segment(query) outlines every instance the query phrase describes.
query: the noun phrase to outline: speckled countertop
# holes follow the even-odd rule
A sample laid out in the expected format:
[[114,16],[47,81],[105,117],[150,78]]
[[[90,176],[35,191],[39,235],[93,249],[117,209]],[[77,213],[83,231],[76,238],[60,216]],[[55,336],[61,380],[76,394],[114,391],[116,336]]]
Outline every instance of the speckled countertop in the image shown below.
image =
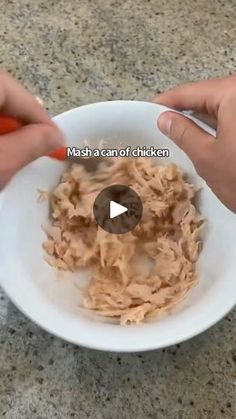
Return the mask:
[[[149,99],[156,92],[185,81],[233,73],[236,68],[236,15],[235,0],[201,0],[90,0],[36,0],[0,0],[0,65],[19,78],[29,88],[44,99],[47,108],[52,115],[81,104],[108,99]],[[0,302],[0,418],[19,419],[77,418],[82,419],[221,419],[236,418],[236,311],[232,312],[215,327],[190,341],[165,350],[139,354],[107,354],[79,348],[51,336],[26,319],[9,301],[5,295],[1,293]]]

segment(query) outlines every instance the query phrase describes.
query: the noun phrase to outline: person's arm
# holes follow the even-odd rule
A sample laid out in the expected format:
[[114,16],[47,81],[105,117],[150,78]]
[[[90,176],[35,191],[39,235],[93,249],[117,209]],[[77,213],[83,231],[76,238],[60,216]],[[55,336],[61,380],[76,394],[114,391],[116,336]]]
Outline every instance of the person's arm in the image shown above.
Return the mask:
[[201,114],[202,119],[209,120],[211,125],[216,127],[216,138],[205,132],[194,123],[185,117],[174,112],[168,111],[163,113],[158,120],[158,126],[161,131],[175,142],[179,147],[183,149],[193,162],[199,175],[204,178],[209,186],[222,202],[232,211],[236,212],[236,76],[232,76],[226,78],[203,81],[182,85],[155,97],[154,102],[165,105],[177,110],[190,110]]
[[0,71],[0,115],[5,115],[13,117],[22,122],[25,126],[10,134],[0,135],[0,191],[16,172],[30,162],[54,150],[59,147],[64,143],[64,139],[63,135],[52,121],[34,96],[29,93],[22,85],[6,72]]

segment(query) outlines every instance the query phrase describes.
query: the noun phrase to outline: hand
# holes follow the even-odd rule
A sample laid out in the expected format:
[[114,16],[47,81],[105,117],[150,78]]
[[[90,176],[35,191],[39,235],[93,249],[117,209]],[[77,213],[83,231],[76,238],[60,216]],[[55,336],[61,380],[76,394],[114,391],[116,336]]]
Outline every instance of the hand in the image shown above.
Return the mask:
[[5,115],[13,117],[21,121],[25,126],[12,133],[0,136],[0,188],[1,190],[15,173],[30,162],[54,150],[59,147],[64,143],[64,139],[63,135],[52,121],[34,96],[33,96],[19,83],[12,77],[8,73],[0,71],[0,115]]
[[236,76],[231,76],[226,78],[204,81],[182,85],[155,97],[154,102],[165,105],[177,110],[191,110],[201,115],[201,119],[206,121],[216,128],[216,138],[204,131],[187,118],[174,112],[169,111],[162,113],[158,120],[158,126],[161,131],[175,142],[190,158],[199,174],[207,183],[212,190],[225,205],[236,213]]

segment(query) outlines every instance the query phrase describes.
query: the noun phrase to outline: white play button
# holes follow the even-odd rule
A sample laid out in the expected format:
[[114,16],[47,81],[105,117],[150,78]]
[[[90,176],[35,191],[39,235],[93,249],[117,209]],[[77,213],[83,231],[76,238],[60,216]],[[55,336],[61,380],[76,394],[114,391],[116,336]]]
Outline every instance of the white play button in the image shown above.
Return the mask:
[[93,209],[94,217],[99,227],[100,227],[105,231],[112,234],[123,234],[128,232],[135,228],[140,221],[142,217],[143,210],[142,203],[136,192],[127,186],[115,184],[104,188],[97,196],[94,202]]
[[110,201],[110,217],[111,219],[120,215],[128,211],[128,208],[119,204],[118,203],[114,201]]

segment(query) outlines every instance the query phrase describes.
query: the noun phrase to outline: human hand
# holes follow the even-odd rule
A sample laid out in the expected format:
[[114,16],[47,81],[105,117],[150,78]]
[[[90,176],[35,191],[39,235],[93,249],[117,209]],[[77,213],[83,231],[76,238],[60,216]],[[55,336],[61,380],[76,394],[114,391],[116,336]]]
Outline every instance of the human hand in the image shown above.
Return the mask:
[[190,110],[195,112],[200,115],[202,120],[204,120],[216,128],[216,138],[203,130],[193,122],[187,118],[174,112],[168,111],[161,114],[158,120],[158,126],[161,131],[175,142],[190,158],[199,174],[207,183],[212,190],[225,205],[236,213],[236,76],[231,76],[225,78],[206,81],[200,81],[179,86],[165,93],[159,95],[155,97],[154,102],[160,104],[170,107],[177,110]]
[[6,72],[0,71],[0,115],[5,115],[13,117],[22,122],[23,127],[9,134],[0,135],[0,191],[16,172],[29,163],[41,156],[45,155],[59,147],[64,143],[64,139],[63,135],[52,121],[34,96],[33,96],[18,82]]

